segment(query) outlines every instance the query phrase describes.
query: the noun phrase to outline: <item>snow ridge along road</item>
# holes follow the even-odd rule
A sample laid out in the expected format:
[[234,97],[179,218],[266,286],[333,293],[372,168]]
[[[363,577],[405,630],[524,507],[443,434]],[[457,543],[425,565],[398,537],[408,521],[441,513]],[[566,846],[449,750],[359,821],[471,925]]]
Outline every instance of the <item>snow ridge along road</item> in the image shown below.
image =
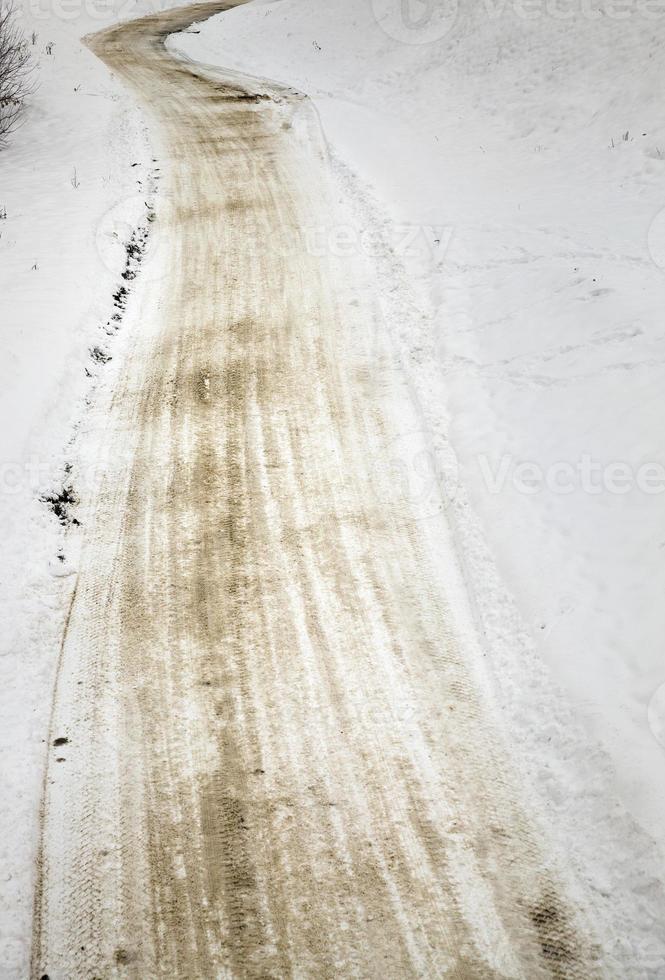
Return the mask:
[[601,970],[584,911],[552,869],[483,693],[477,648],[458,589],[441,577],[437,554],[450,545],[442,515],[419,521],[418,500],[390,491],[391,445],[419,424],[386,346],[380,320],[352,263],[310,249],[303,231],[329,225],[335,208],[327,178],[325,146],[311,105],[299,94],[179,62],[163,47],[167,35],[232,5],[212,2],[113,27],[89,39],[90,48],[133,87],[154,118],[166,173],[155,231],[167,248],[166,268],[141,285],[141,326],[103,421],[100,450],[110,462],[98,494],[83,503],[86,529],[78,583],[66,632],[54,705],[35,918],[33,975],[58,980],[75,978],[350,977],[593,977]]

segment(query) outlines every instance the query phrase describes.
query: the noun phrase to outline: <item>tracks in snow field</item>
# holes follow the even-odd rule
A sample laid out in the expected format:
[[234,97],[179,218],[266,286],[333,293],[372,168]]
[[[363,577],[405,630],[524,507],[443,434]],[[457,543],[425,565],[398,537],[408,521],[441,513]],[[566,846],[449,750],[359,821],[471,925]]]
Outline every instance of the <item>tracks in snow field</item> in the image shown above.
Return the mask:
[[142,287],[141,327],[103,422],[101,450],[111,462],[99,493],[89,502],[78,586],[65,636],[51,738],[69,739],[50,751],[34,941],[34,975],[59,980],[102,978],[326,977],[585,978],[596,975],[577,912],[545,862],[476,679],[474,645],[454,588],[441,574],[438,553],[450,546],[441,518],[418,521],[417,502],[371,490],[399,435],[418,430],[405,389],[385,348],[380,319],[346,263],[306,248],[303,231],[329,226],[334,211],[323,141],[309,103],[291,92],[210,75],[167,54],[164,37],[230,5],[214,3],[168,12],[101,32],[88,43],[110,68],[126,79],[152,114],[167,170],[157,223],[168,264]]

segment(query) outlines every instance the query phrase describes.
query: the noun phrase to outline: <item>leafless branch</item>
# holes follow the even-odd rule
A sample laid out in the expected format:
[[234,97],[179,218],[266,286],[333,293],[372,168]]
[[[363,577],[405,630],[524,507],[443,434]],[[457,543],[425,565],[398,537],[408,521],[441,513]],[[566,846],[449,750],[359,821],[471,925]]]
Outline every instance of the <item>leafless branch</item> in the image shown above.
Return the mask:
[[28,42],[23,35],[14,13],[12,0],[0,0],[0,148],[5,144],[9,135],[17,126],[25,108],[26,98],[31,88],[30,79],[32,66]]

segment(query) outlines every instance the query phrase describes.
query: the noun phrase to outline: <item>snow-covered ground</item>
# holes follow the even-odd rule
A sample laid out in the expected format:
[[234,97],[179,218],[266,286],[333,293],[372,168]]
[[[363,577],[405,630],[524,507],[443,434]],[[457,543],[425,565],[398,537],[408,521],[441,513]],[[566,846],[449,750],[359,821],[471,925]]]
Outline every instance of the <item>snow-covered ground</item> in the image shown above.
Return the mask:
[[[422,406],[430,457],[410,456],[408,433],[396,451],[395,468],[426,501],[432,478],[443,487],[495,674],[497,697],[565,844],[598,891],[616,889],[615,904],[633,903],[637,918],[649,919],[639,899],[663,873],[665,782],[665,663],[662,656],[665,525],[665,446],[661,403],[665,374],[662,298],[665,284],[665,128],[659,91],[665,68],[665,5],[609,2],[444,2],[339,0],[337,4],[259,1],[213,19],[168,43],[187,58],[285,82],[312,96],[318,108],[341,188],[356,203],[348,227],[310,230],[313,246],[368,255],[383,286],[385,320]],[[635,976],[662,975],[662,936],[648,930],[633,947]],[[460,466],[456,486],[446,450],[450,440]]]
[[[653,702],[651,728],[646,708],[665,677],[662,654],[665,527],[665,437],[662,424],[665,341],[662,320],[665,257],[665,123],[659,91],[665,67],[665,5],[598,2],[494,2],[435,3],[341,0],[337,4],[259,1],[217,17],[174,42],[190,58],[288,82],[314,98],[342,181],[356,174],[355,186],[391,219],[383,224],[387,239],[417,284],[422,317],[396,326],[419,374],[423,342],[434,354],[461,476],[500,570],[515,597],[534,644],[577,706],[578,714],[613,757],[619,792],[645,828],[665,842],[663,746],[657,742],[659,698]],[[328,231],[327,246],[386,254],[373,237]]]
[[123,336],[106,325],[118,310],[113,299],[126,263],[124,243],[144,218],[153,170],[144,124],[131,98],[78,39],[104,21],[81,8],[30,5],[18,11],[34,57],[36,86],[25,123],[0,154],[0,419],[0,530],[3,546],[0,573],[0,738],[2,742],[0,821],[0,977],[15,980],[27,976],[39,805],[44,769],[48,723],[60,636],[75,577],[75,533],[65,544],[63,527],[39,497],[59,494],[72,478],[64,469],[78,464],[76,430],[85,417],[86,402],[113,366],[102,362],[116,353]]
[[[665,374],[660,316],[665,275],[665,134],[660,93],[665,66],[665,8],[656,0],[487,0],[420,4],[417,0],[282,0],[273,4],[255,0],[172,42],[191,58],[286,82],[311,95],[318,107],[343,195],[351,202],[348,227],[310,229],[312,246],[367,255],[383,288],[385,320],[420,402],[431,455],[413,457],[408,432],[389,463],[424,507],[437,506],[431,483],[441,481],[507,716],[548,797],[552,814],[586,823],[578,841],[571,840],[572,863],[596,862],[598,892],[630,887],[649,934],[649,895],[663,868],[645,839],[634,838],[641,857],[630,869],[614,867],[606,852],[618,835],[635,836],[632,823],[612,816],[618,802],[664,846],[665,745],[665,662],[660,654],[665,578],[665,439],[659,411]],[[112,18],[137,15],[149,5],[96,6],[90,3],[28,4],[22,14],[38,64],[39,85],[26,123],[0,161],[0,269],[1,529],[3,540],[0,664],[3,803],[0,807],[0,977],[25,977],[39,796],[58,640],[75,576],[71,542],[59,562],[62,530],[38,496],[63,488],[65,463],[78,461],[74,432],[107,369],[89,355],[96,346],[112,356],[123,338],[105,333],[125,256],[122,244],[145,215],[153,164],[142,122],[130,98],[79,41]],[[659,936],[631,948],[644,976],[659,976]],[[551,676],[573,707],[570,737],[564,707],[542,696]],[[447,447],[450,440],[459,462],[459,486]],[[593,826],[598,825],[597,854],[590,854]]]

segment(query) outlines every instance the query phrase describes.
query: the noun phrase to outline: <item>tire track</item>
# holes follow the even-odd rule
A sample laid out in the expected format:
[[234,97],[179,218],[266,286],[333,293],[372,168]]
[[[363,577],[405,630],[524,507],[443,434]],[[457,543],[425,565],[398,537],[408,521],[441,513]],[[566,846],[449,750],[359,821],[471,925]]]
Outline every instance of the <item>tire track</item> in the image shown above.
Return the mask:
[[370,298],[358,305],[353,263],[310,254],[294,231],[326,226],[335,218],[323,142],[307,100],[276,86],[257,86],[178,62],[163,47],[168,34],[232,5],[214,2],[172,11],[110,29],[89,39],[90,47],[134,88],[153,115],[167,174],[156,231],[169,246],[165,277],[143,289],[140,331],[103,423],[102,448],[113,463],[89,511],[79,582],[64,646],[52,730],[70,735],[66,763],[49,765],[35,921],[34,976],[60,980],[103,978],[320,977],[588,978],[599,974],[584,918],[548,860],[478,683],[476,650],[437,570],[436,552],[447,540],[441,517],[419,523],[406,507],[380,501],[372,491],[373,469],[402,430],[415,431],[408,399],[396,375]]

